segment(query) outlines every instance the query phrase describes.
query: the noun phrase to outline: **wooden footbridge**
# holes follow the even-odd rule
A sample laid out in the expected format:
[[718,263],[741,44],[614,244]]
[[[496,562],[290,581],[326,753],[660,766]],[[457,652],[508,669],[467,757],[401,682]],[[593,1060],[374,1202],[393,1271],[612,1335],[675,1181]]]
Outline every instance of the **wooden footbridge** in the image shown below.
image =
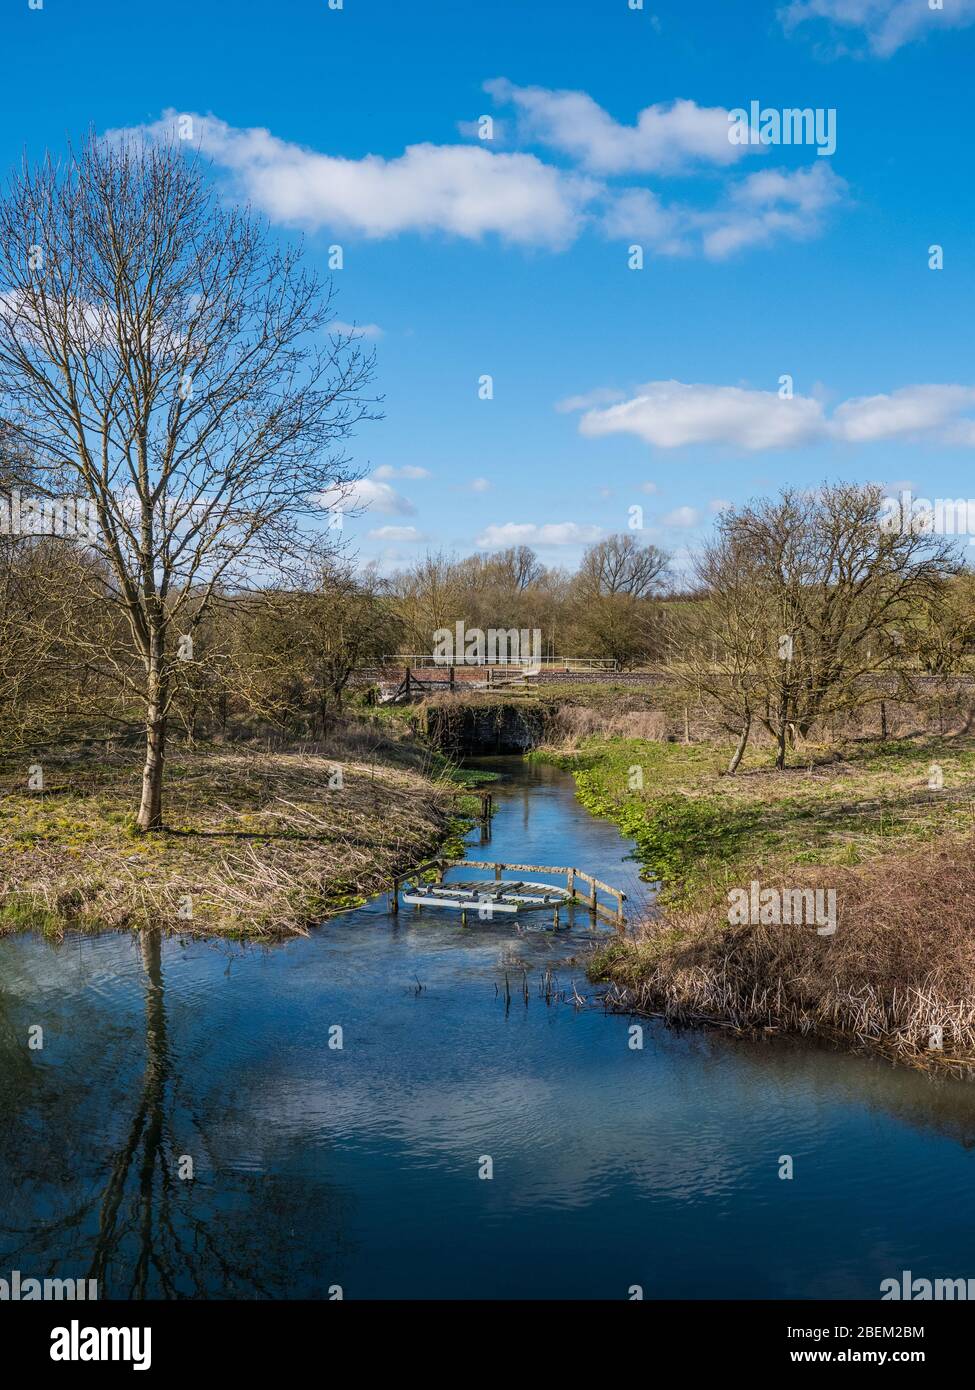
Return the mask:
[[[619,931],[623,931],[625,893],[574,867],[461,860],[437,858],[425,862],[409,873],[393,880],[390,895],[390,910],[398,914],[401,899],[417,909],[427,905],[460,911],[462,924],[466,925],[469,914],[476,914],[479,920],[490,921],[495,913],[516,914],[547,909],[552,912],[555,925],[559,925],[561,912],[578,906],[586,909],[592,917],[600,917],[612,921]],[[452,869],[472,869],[493,871],[494,878],[445,882],[445,874]],[[538,873],[565,878],[565,886],[520,878],[513,880],[501,877],[505,872]],[[611,905],[599,897],[611,899]]]

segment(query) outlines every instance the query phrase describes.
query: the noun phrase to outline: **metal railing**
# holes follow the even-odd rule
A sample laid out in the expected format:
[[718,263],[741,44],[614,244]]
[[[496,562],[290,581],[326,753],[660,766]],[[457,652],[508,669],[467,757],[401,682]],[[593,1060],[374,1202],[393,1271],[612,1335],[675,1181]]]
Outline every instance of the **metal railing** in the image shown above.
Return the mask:
[[526,667],[557,670],[597,670],[616,671],[617,661],[607,658],[562,656],[536,657],[514,657],[502,656],[490,661],[485,658],[452,659],[448,661],[431,653],[399,653],[384,656],[376,663],[369,663],[370,667],[378,665],[425,667],[490,667],[494,668],[513,667]]

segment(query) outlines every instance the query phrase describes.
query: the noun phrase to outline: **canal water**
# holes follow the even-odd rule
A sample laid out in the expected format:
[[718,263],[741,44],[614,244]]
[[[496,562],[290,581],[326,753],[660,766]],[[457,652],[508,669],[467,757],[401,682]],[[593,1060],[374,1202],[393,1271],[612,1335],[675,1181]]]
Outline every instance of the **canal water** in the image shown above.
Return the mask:
[[[558,934],[510,921],[463,926],[447,912],[403,910],[397,920],[381,901],[273,948],[114,935],[50,945],[31,935],[0,940],[0,1275],[98,1277],[103,1297],[329,1297],[339,1287],[347,1298],[627,1298],[634,1284],[649,1298],[879,1298],[880,1282],[909,1268],[917,1278],[975,1275],[975,1089],[808,1045],[748,1042],[645,1023],[642,1050],[630,1047],[632,1020],[562,1001],[561,992],[594,998],[581,964],[594,930],[586,915]],[[576,865],[631,891],[636,879],[625,842],[578,806],[567,774],[504,758],[490,848],[472,837],[473,858]]]

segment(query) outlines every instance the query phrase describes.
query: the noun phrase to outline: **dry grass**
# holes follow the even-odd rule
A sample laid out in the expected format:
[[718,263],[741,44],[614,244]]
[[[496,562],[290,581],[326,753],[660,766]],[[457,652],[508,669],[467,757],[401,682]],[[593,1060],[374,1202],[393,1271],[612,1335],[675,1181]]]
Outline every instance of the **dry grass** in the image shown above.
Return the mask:
[[660,709],[630,708],[621,703],[616,709],[597,708],[581,704],[561,702],[547,719],[545,733],[546,745],[561,751],[576,751],[582,740],[597,735],[608,738],[638,739],[659,742],[668,738],[668,718]]
[[[614,982],[613,1002],[625,1008],[660,1013],[673,1020],[721,1023],[739,1029],[763,1029],[836,1038],[856,1047],[872,1048],[914,1065],[969,1073],[975,1070],[975,866],[970,838],[884,858],[853,869],[832,868],[803,873],[800,886],[836,888],[839,925],[834,936],[819,936],[813,928],[796,926],[728,926],[726,902],[645,924],[637,941],[616,943],[593,959],[594,975]],[[763,880],[762,886],[796,886],[800,881],[795,876]],[[940,1028],[942,1047],[931,1046]]]
[[[308,924],[359,903],[386,887],[392,874],[423,860],[447,834],[452,808],[445,789],[421,771],[376,758],[373,739],[370,761],[347,758],[348,741],[340,758],[312,752],[267,752],[250,749],[181,751],[168,764],[165,832],[142,836],[132,831],[141,773],[132,756],[80,756],[44,759],[45,791],[29,792],[20,769],[8,769],[0,781],[0,932],[33,926],[55,935],[71,927],[85,930],[163,925],[190,934],[278,935],[305,930]],[[341,767],[342,787],[331,786],[336,766]],[[193,917],[184,916],[189,898]]]

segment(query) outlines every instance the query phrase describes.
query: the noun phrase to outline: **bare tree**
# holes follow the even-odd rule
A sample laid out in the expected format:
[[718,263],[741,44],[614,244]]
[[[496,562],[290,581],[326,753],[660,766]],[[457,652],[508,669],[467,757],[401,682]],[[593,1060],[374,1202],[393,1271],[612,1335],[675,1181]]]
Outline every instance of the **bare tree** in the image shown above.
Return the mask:
[[378,660],[396,647],[400,626],[386,599],[386,585],[372,565],[358,571],[349,559],[324,553],[310,568],[305,583],[297,590],[268,591],[238,604],[235,651],[231,665],[231,683],[253,711],[295,734],[307,724],[325,737],[331,717],[341,710],[344,695],[357,666]]
[[119,682],[145,713],[146,755],[137,826],[146,831],[161,827],[166,731],[180,664],[218,586],[242,585],[256,572],[301,556],[304,530],[321,517],[323,496],[337,505],[352,474],[340,444],[371,411],[364,393],[372,377],[372,358],[345,332],[322,336],[331,318],[332,287],[303,268],[299,250],[277,248],[251,213],[220,205],[197,158],[185,158],[178,147],[131,140],[107,144],[92,136],[79,153],[13,174],[0,202],[0,412],[45,477],[48,492],[79,495],[93,505],[97,534],[84,539],[106,563],[107,597],[124,617],[130,650],[101,653]]
[[909,635],[926,603],[939,595],[946,579],[958,570],[958,557],[952,543],[904,520],[893,526],[884,515],[882,488],[872,485],[825,485],[811,496],[788,488],[775,500],[758,502],[722,513],[715,542],[704,549],[696,571],[703,599],[689,623],[676,660],[687,683],[714,701],[739,726],[740,744],[729,771],[737,767],[755,717],[776,740],[776,766],[784,767],[788,742],[807,735],[815,720],[880,700],[885,690],[878,677],[894,675],[904,687],[911,680],[905,655],[912,645]]
[[655,598],[660,594],[669,563],[669,556],[653,544],[640,545],[632,534],[621,532],[587,548],[571,587],[573,602],[573,629],[586,654],[610,658],[621,670],[647,659],[657,647],[661,629],[661,614]]
[[589,547],[584,554],[576,580],[576,586],[580,596],[585,599],[623,594],[636,599],[646,598],[658,592],[669,563],[669,556],[653,544],[640,545],[632,533],[618,533]]
[[406,639],[415,653],[426,654],[432,650],[435,632],[460,620],[470,621],[470,614],[464,602],[465,586],[462,581],[459,562],[455,557],[443,551],[430,552],[408,569],[395,574],[392,583],[395,610],[402,624]]
[[738,739],[727,770],[733,775],[743,758],[762,697],[762,682],[758,659],[759,644],[767,640],[768,621],[759,580],[749,556],[729,535],[720,531],[716,537],[703,547],[694,564],[699,590],[682,603],[667,621],[668,643],[665,667],[690,698],[715,710],[721,725]]

